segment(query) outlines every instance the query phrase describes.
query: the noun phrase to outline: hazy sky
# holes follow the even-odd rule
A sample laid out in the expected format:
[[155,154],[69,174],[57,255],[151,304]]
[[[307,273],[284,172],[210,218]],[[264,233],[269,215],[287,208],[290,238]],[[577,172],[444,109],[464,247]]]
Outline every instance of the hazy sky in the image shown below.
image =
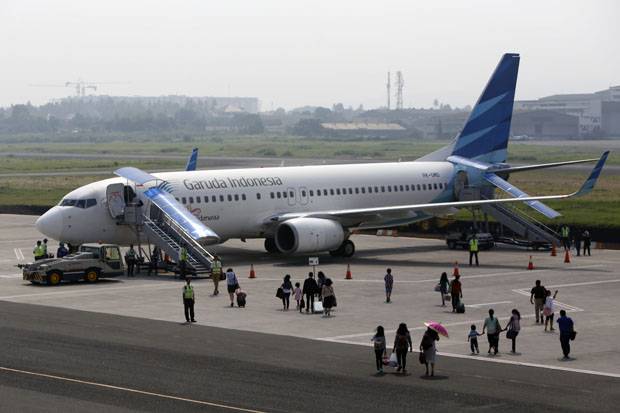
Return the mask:
[[28,84],[45,83],[59,84],[80,78],[96,82],[129,82],[121,85],[102,85],[97,93],[117,95],[161,95],[165,94],[255,96],[261,99],[263,111],[278,106],[289,108],[306,104],[330,106],[334,103],[370,108],[385,105],[385,80],[387,70],[402,70],[405,78],[405,106],[430,106],[435,98],[453,105],[473,104],[503,52],[522,53],[516,98],[527,99],[558,93],[594,91],[620,84],[620,1],[477,0],[371,1],[308,0],[142,1],[131,0],[67,1],[0,0],[0,106],[31,101],[36,104],[74,92],[70,89],[33,87]]

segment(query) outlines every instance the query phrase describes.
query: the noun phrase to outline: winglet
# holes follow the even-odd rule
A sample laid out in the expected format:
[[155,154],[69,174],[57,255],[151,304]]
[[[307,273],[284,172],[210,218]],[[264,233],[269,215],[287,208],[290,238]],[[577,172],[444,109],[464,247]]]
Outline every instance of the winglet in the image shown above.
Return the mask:
[[190,156],[186,165],[186,171],[195,171],[197,166],[197,164],[198,148],[194,148],[192,151]]
[[579,190],[573,194],[576,196],[582,196],[587,194],[591,192],[595,186],[598,178],[609,155],[609,151],[605,151],[602,155],[593,169],[590,175]]

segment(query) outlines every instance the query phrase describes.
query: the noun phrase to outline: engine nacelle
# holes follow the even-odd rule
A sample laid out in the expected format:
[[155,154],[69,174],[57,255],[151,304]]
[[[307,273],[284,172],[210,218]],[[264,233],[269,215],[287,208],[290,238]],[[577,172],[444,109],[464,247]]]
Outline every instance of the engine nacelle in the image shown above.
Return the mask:
[[310,252],[329,251],[337,249],[344,242],[345,234],[343,228],[339,223],[331,220],[318,218],[295,218],[282,223],[277,227],[275,235],[275,240],[278,250],[284,253],[293,253],[298,252],[303,253]]

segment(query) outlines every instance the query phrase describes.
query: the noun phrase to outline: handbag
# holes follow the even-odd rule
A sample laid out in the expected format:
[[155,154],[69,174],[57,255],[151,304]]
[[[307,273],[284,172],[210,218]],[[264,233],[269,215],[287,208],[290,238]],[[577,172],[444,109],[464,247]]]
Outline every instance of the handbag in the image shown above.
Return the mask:
[[305,306],[305,302],[303,298],[300,300],[300,308],[304,308]]
[[419,355],[419,360],[420,364],[426,364],[426,356],[425,358],[424,352],[420,352]]
[[438,284],[434,287],[434,291],[436,292],[440,292],[441,290],[441,286],[442,285]]
[[384,363],[385,365],[391,367],[395,367],[398,365],[397,358],[396,354],[393,352],[387,360],[387,363],[385,360]]
[[575,340],[577,333],[576,331],[571,331],[570,335],[570,339],[571,341]]
[[282,299],[284,297],[284,293],[282,288],[280,287],[279,287],[276,292],[276,297]]

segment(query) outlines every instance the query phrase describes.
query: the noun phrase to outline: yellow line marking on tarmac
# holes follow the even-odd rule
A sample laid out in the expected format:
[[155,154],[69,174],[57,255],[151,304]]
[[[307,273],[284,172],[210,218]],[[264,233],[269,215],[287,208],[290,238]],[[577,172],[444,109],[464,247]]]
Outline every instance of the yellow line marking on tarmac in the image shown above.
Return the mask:
[[161,398],[180,401],[230,410],[251,413],[267,413],[262,411],[238,407],[211,402],[180,397],[130,388],[106,384],[76,379],[65,377],[30,371],[4,367],[0,366],[0,370],[7,372],[17,373],[34,376],[57,380],[81,384],[109,389],[122,391]]

